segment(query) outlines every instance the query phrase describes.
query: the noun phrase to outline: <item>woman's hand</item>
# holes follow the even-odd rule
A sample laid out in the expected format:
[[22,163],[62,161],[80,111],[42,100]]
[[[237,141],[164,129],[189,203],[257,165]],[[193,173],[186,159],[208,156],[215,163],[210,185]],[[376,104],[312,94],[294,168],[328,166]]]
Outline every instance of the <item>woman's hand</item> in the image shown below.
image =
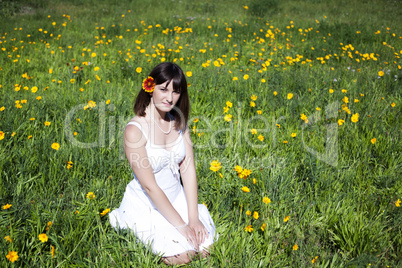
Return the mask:
[[196,248],[199,249],[199,247],[205,240],[209,235],[207,230],[203,224],[199,219],[195,219],[197,220],[191,221],[189,222],[188,226],[194,231],[196,239],[195,241],[197,245]]
[[194,248],[198,250],[198,246],[197,241],[196,234],[192,228],[187,224],[182,226],[176,227],[176,228],[187,240],[189,244],[193,246]]

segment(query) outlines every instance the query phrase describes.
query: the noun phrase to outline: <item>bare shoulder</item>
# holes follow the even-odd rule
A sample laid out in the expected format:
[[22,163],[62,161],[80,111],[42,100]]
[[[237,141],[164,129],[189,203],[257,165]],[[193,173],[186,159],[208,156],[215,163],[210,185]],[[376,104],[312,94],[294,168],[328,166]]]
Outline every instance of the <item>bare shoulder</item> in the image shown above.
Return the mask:
[[[124,139],[127,146],[127,143],[133,144],[141,146],[141,145],[145,145],[146,141],[146,139],[144,136],[143,132],[140,128],[140,126],[143,130],[144,122],[143,118],[136,116],[135,117],[131,119],[125,129],[124,134]],[[138,124],[139,125],[133,124],[129,124],[130,122],[134,122]]]

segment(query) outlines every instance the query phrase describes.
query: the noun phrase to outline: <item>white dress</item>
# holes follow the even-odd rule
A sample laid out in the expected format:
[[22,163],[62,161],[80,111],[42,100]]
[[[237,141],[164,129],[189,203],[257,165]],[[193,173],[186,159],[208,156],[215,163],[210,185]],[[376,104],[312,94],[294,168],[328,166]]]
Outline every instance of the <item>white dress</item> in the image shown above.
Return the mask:
[[[123,229],[128,228],[134,231],[135,235],[146,245],[150,245],[153,252],[165,257],[171,256],[185,252],[189,250],[195,250],[173,225],[168,222],[156,208],[147,194],[140,184],[134,173],[134,178],[127,186],[120,207],[112,211],[109,216],[110,223],[116,229],[118,228]],[[145,148],[158,186],[162,189],[173,206],[187,224],[188,222],[188,216],[187,203],[183,188],[180,182],[179,164],[184,158],[186,153],[182,131],[170,151],[151,143],[147,135],[143,130],[140,124],[136,122],[128,122],[141,130],[147,141]],[[199,249],[207,248],[214,242],[215,234],[215,225],[205,205],[198,203],[198,208],[199,218],[207,230],[209,235]]]

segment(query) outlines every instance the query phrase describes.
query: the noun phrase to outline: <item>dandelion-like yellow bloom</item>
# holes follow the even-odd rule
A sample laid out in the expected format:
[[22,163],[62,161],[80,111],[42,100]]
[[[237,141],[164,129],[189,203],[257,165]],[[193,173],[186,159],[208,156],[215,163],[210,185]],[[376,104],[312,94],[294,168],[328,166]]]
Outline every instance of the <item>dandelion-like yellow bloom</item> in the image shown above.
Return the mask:
[[263,203],[267,204],[272,202],[271,201],[270,198],[266,197],[263,197],[263,201],[262,199]]
[[70,83],[74,84],[75,83],[75,79],[70,79]]
[[345,121],[341,119],[340,120],[339,118],[338,123],[339,126],[343,125],[343,124]]
[[110,212],[110,208],[104,210],[100,213],[101,217],[102,217],[106,215],[106,214]]
[[355,123],[358,122],[359,114],[360,113],[355,113],[357,114],[353,114],[351,118],[351,121]]
[[253,134],[257,134],[257,130],[255,129],[251,129],[251,133]]
[[254,101],[250,101],[250,105],[251,107],[255,107],[256,106]]
[[250,192],[250,189],[248,187],[244,186],[241,188],[242,191],[246,193]]
[[31,92],[36,93],[38,89],[39,88],[35,86],[31,88]]
[[374,144],[375,144],[376,140],[376,138],[372,138],[374,139],[371,139],[371,143]]
[[248,210],[244,213],[248,216],[252,215],[251,214],[251,211],[249,210]]
[[257,96],[255,96],[254,93],[251,97],[252,100],[255,101],[257,100]]
[[51,148],[55,150],[59,150],[60,146],[59,143],[53,143],[51,146]]
[[305,114],[301,114],[301,117],[300,118],[304,121],[306,122],[304,123],[308,123],[308,119],[306,115]]
[[92,59],[93,58],[96,57],[97,54],[94,52],[92,53],[91,54]]
[[6,256],[6,257],[9,261],[13,263],[13,262],[17,261],[19,257],[16,251],[9,251],[7,255]]
[[96,197],[94,193],[92,192],[88,192],[86,196],[88,198],[86,199],[91,199],[91,200],[95,198]]
[[333,89],[329,89],[329,93],[332,93],[330,94],[334,93],[334,90]]
[[94,71],[98,71],[100,69],[97,65],[95,68],[94,66]]
[[215,160],[210,163],[211,167],[210,165],[210,170],[212,170],[214,172],[219,171],[221,168],[221,164],[222,163],[218,162],[218,160]]
[[273,92],[274,96],[277,96],[277,91],[275,91]]
[[53,69],[49,69],[49,73],[52,74],[53,73]]
[[256,211],[254,211],[253,216],[256,220],[259,218],[259,213]]
[[0,131],[0,140],[3,140],[5,136],[5,133],[2,131]]
[[289,221],[290,217],[291,216],[287,216],[284,218],[284,222],[285,222]]
[[5,204],[7,205],[3,205],[2,208],[4,210],[10,209],[9,208],[13,205],[11,204]]
[[42,234],[38,234],[40,235],[38,236],[40,241],[44,243],[48,241],[48,236],[44,233],[40,233]]
[[227,107],[232,108],[233,104],[229,101],[227,101],[226,104]]
[[297,251],[299,247],[296,243],[293,247],[293,250],[296,251]]
[[263,223],[261,227],[261,230],[264,231],[265,231],[266,225],[266,223]]
[[238,79],[238,77],[233,77],[232,79],[233,81],[237,81]]
[[260,134],[258,137],[259,140],[262,141],[264,140],[264,136]]
[[395,107],[397,105],[394,103],[395,102],[391,103],[391,107]]
[[348,103],[349,103],[348,97],[346,95],[342,100],[347,104]]
[[248,80],[249,79],[249,75],[247,74],[246,73],[243,77],[244,80]]
[[228,122],[232,120],[232,115],[231,114],[227,114],[226,116],[225,114],[224,120]]
[[397,207],[400,207],[401,201],[399,198],[395,203],[396,208]]
[[52,257],[53,259],[55,255],[55,248],[52,244],[51,247],[50,253]]
[[315,257],[311,262],[314,264],[317,260],[318,256],[315,256]]
[[293,138],[297,136],[297,133],[291,133],[291,137]]
[[11,240],[10,236],[5,236],[4,239],[10,243],[12,242],[12,238]]
[[252,225],[249,225],[244,228],[245,232],[252,232],[253,230],[253,229]]
[[189,78],[190,77],[192,76],[192,72],[191,71],[187,71],[186,74]]
[[262,113],[262,111],[261,110],[257,110],[257,114],[261,115]]
[[137,67],[136,70],[137,73],[141,73],[142,72],[142,68],[141,67]]
[[292,93],[288,93],[287,95],[287,99],[289,99],[289,100],[293,98],[293,94]]
[[378,74],[381,78],[384,74],[384,72],[383,71],[379,71]]

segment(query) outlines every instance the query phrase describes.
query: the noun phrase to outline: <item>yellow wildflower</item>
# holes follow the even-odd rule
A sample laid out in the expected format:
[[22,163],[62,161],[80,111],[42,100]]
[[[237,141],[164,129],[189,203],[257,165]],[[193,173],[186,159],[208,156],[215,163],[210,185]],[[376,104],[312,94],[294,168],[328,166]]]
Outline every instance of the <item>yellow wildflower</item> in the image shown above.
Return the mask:
[[48,241],[48,236],[46,234],[42,233],[40,235],[39,233],[39,237],[38,235],[40,241],[44,243]]
[[221,168],[221,164],[222,163],[218,162],[218,160],[215,160],[210,163],[211,167],[210,165],[210,170],[212,170],[214,172],[219,171]]

